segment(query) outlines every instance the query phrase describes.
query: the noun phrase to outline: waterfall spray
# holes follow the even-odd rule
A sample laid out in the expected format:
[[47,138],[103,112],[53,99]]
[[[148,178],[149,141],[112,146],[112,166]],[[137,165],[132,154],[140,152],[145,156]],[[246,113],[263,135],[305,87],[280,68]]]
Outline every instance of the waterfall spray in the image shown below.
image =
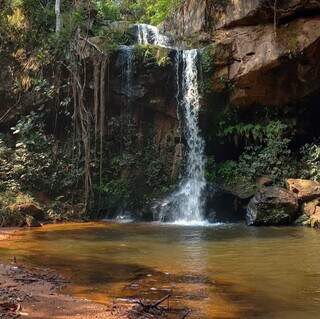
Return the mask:
[[[179,106],[183,119],[184,134],[187,144],[186,172],[184,177],[179,186],[178,190],[169,196],[163,203],[161,208],[160,217],[161,220],[171,219],[177,223],[197,224],[203,222],[203,213],[202,194],[206,184],[205,175],[204,142],[201,136],[198,124],[200,105],[200,100],[198,86],[198,80],[197,59],[198,55],[197,50],[185,50],[177,53],[176,65],[177,83],[177,98]],[[182,69],[180,73],[180,60],[182,65]]]

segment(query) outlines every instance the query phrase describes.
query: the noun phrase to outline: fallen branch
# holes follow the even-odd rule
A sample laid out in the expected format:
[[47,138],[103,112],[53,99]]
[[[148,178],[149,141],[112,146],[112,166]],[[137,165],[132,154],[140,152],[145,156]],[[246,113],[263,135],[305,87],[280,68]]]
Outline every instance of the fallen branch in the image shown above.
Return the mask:
[[167,295],[155,303],[151,305],[151,308],[155,308],[165,301],[171,297],[171,294],[169,294]]
[[183,316],[181,319],[185,319],[187,316],[191,314],[191,310],[190,309],[188,310],[187,311]]

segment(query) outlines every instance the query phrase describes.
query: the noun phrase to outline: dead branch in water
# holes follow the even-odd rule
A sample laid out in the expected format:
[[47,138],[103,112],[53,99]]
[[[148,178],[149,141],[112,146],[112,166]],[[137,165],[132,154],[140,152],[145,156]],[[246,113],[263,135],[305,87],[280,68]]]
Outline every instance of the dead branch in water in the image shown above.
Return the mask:
[[152,304],[145,304],[140,300],[136,301],[135,303],[136,303],[143,307],[143,311],[145,311],[147,312],[158,307],[159,305],[171,297],[171,294],[169,294],[167,295],[158,301]]

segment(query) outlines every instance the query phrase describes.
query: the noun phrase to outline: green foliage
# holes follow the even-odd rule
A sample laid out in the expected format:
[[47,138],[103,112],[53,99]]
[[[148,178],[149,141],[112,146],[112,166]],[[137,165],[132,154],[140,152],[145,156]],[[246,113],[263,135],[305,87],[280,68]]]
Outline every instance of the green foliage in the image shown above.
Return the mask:
[[152,67],[156,66],[165,68],[166,67],[172,64],[172,61],[168,54],[169,54],[170,51],[168,49],[159,47],[154,45],[136,45],[135,48],[135,57],[140,61],[138,62],[142,62],[144,66],[148,67]]
[[225,182],[230,183],[236,178],[237,180],[237,176],[238,163],[234,161],[229,160],[224,162],[219,165],[218,164],[217,175],[218,176],[222,177]]
[[287,128],[287,125],[279,121],[270,121],[264,124],[258,123],[250,123],[240,122],[234,125],[224,125],[226,124],[223,120],[220,124],[220,128],[219,137],[227,137],[235,139],[243,138],[244,140],[260,143],[264,143],[276,138],[278,136],[284,136]]
[[311,179],[316,181],[320,181],[320,147],[319,143],[314,142],[316,143],[307,144],[303,146],[301,150],[302,158],[301,162],[302,166],[302,177],[304,178]]
[[226,161],[218,166],[218,176],[228,184],[245,183],[250,184],[254,183],[258,177],[265,176],[270,176],[277,184],[282,184],[285,178],[297,176],[297,163],[291,152],[289,147],[290,139],[286,137],[287,126],[279,121],[269,123],[265,126],[241,123],[226,130],[225,135],[236,134],[244,135],[247,139],[252,138],[256,143],[258,140],[258,145],[252,144],[246,147],[239,157],[238,161]]
[[99,17],[104,19],[107,20],[115,21],[120,19],[120,6],[112,0],[104,0],[102,1],[96,1],[96,9],[97,7]]
[[[45,191],[51,195],[60,194],[65,191],[72,189],[82,175],[82,171],[73,161],[72,156],[72,152],[67,144],[63,145],[59,144],[52,135],[46,134],[44,125],[43,114],[33,113],[21,119],[16,126],[12,128],[13,133],[16,137],[16,141],[15,148],[10,151],[4,145],[3,140],[0,144],[0,161],[4,163],[1,169],[1,174],[7,176],[3,183],[5,187],[15,188],[20,188],[24,190],[41,191]],[[15,185],[18,180],[19,186]]]
[[214,62],[215,50],[215,46],[213,45],[209,45],[203,49],[201,56],[201,65],[203,73],[207,76],[211,76],[214,71]]
[[[110,157],[110,161],[105,164],[105,170],[103,174],[104,179],[101,186],[99,180],[95,178],[94,182],[96,193],[96,205],[100,201],[99,208],[110,212],[114,212],[119,209],[139,210],[143,207],[153,198],[167,191],[173,182],[168,174],[167,168],[169,159],[166,154],[172,154],[172,146],[169,142],[166,150],[163,149],[160,155],[156,145],[154,133],[151,128],[144,132],[142,136],[135,126],[128,123],[126,118],[114,119],[114,131],[112,136],[116,139],[110,143],[106,143],[105,148],[109,151]],[[115,145],[119,145],[119,149],[115,149]],[[119,132],[122,126],[122,133]]]
[[122,13],[131,15],[135,21],[138,21],[152,24],[153,25],[157,25],[164,21],[167,17],[171,15],[183,2],[183,0],[124,0],[120,2],[120,9]]
[[212,183],[216,181],[217,177],[217,169],[215,160],[213,156],[209,156],[211,157],[207,157],[206,162],[205,176],[207,181],[210,183]]

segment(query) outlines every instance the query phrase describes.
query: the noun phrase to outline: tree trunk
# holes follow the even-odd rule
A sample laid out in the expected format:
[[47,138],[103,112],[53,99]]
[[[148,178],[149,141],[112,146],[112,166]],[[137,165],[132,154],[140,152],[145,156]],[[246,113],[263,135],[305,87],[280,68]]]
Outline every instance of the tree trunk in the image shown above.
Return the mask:
[[55,0],[55,6],[56,22],[56,33],[59,33],[61,30],[61,0]]

